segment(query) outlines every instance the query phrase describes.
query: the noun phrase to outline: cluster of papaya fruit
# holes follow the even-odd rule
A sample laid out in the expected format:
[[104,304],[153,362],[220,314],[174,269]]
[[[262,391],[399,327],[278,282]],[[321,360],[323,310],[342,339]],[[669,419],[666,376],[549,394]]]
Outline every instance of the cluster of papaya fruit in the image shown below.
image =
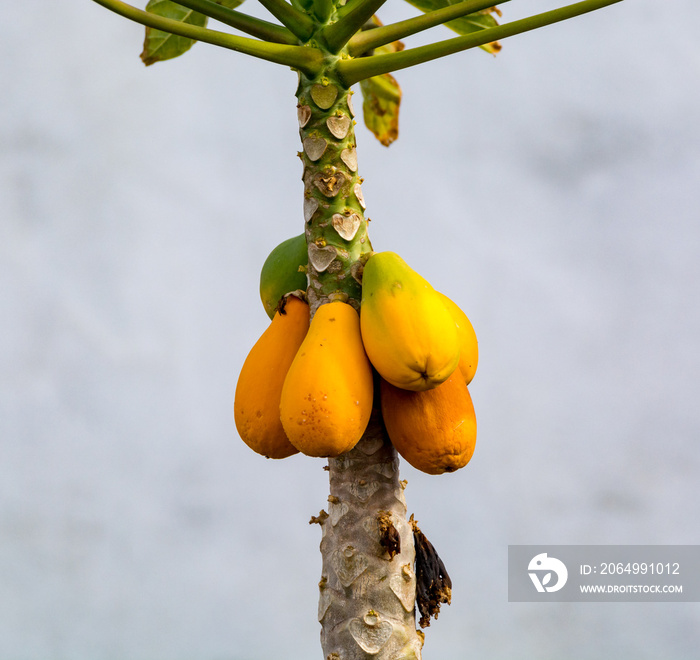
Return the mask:
[[261,275],[261,300],[272,321],[246,358],[237,384],[234,407],[236,425],[241,438],[255,451],[270,458],[283,458],[299,452],[316,457],[334,457],[352,449],[366,430],[375,400],[375,381],[379,382],[379,399],[386,430],[398,453],[414,467],[430,474],[448,473],[465,466],[473,454],[476,437],[476,420],[468,386],[476,370],[478,358],[477,340],[469,319],[455,303],[440,293],[393,252],[372,253],[363,269],[360,314],[349,304],[338,299],[320,306],[312,318],[303,294],[306,287],[306,243],[303,235],[281,243],[268,257]]

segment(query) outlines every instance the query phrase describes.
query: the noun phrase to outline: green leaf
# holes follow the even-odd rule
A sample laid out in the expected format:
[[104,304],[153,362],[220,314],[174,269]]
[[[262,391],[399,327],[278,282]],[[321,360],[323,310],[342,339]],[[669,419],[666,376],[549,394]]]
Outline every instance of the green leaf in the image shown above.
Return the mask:
[[[493,15],[494,13],[500,16],[500,10],[494,6],[494,7],[459,18],[445,23],[446,26],[455,32],[460,35],[466,35],[479,31],[483,29],[495,27],[499,24]],[[408,3],[426,13],[438,9],[456,4],[461,0],[406,0]],[[499,42],[493,42],[480,47],[488,52],[494,54],[501,50],[501,46]]]
[[[360,86],[363,97],[363,117],[366,126],[384,146],[388,146],[398,138],[399,118],[399,110],[402,94],[400,87],[394,77],[390,73],[386,73],[360,81]],[[374,54],[381,54],[395,52],[403,50],[404,46],[399,40],[375,49]],[[380,26],[381,22],[376,16],[371,19],[375,25]]]
[[[180,56],[192,47],[194,40],[183,37],[159,30],[147,27],[145,35],[143,50],[140,56],[146,66]],[[149,0],[145,11],[167,18],[181,22],[203,27],[207,25],[208,18],[200,13],[184,7],[170,0]],[[238,7],[244,0],[213,0],[218,4],[230,9]]]
[[[194,40],[172,34],[159,30],[146,27],[143,50],[140,56],[146,66],[180,56],[194,45]],[[181,22],[195,25],[201,27],[205,27],[208,19],[203,15],[183,7],[169,0],[149,0],[145,11]]]

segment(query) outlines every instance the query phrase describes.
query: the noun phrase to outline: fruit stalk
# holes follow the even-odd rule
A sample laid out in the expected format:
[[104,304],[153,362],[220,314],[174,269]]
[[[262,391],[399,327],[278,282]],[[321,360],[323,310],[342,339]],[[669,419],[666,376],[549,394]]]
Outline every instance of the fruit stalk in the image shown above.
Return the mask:
[[375,413],[364,436],[352,450],[336,458],[329,459],[330,495],[328,499],[328,512],[323,511],[310,521],[322,526],[321,550],[323,561],[318,615],[322,626],[321,639],[324,657],[331,660],[421,660],[422,634],[417,632],[414,612],[416,588],[414,568],[415,552],[412,530],[406,519],[405,482],[399,482],[398,457],[384,430],[379,413]]

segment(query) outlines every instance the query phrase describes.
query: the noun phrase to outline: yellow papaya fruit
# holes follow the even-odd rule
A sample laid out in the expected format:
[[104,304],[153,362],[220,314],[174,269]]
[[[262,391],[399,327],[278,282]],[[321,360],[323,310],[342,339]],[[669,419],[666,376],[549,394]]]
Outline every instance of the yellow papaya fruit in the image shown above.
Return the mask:
[[282,425],[291,443],[304,454],[319,457],[337,456],[351,449],[360,439],[368,424],[373,402],[373,373],[361,340],[358,313],[347,303],[336,301],[321,305],[312,319],[309,330],[288,372],[283,386],[280,405],[280,413]]
[[279,410],[282,388],[286,374],[309,329],[309,308],[307,304],[294,296],[289,296],[284,305],[275,315],[271,323],[250,351],[242,367],[235,392],[234,407],[235,423],[240,436],[251,449],[269,458],[284,458],[299,452],[288,440],[280,421]]
[[478,363],[478,343],[474,329],[469,319],[460,307],[449,298],[443,294],[438,292],[446,307],[456,324],[460,343],[460,352],[459,367],[465,379],[467,385],[471,382],[475,374]]
[[362,284],[361,329],[366,352],[372,364],[382,377],[395,386],[406,390],[421,391],[435,387],[446,380],[458,367],[460,347],[456,325],[440,296],[426,280],[408,266],[405,261],[393,252],[382,252],[371,255],[364,268]]
[[287,293],[298,290],[307,290],[307,276],[304,268],[308,263],[307,245],[305,235],[300,235],[286,240],[273,249],[264,262],[260,277],[260,297],[267,314],[272,319],[280,299]]
[[397,388],[382,379],[380,387],[381,409],[389,438],[399,454],[415,468],[429,474],[440,474],[454,471],[466,465],[473,455],[476,439],[476,418],[470,394],[461,373],[458,369],[442,384],[430,390],[415,392]]

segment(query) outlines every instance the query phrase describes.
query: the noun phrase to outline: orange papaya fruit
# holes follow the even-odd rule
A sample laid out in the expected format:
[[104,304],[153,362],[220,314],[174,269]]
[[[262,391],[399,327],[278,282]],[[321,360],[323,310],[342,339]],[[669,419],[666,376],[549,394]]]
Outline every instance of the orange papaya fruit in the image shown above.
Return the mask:
[[458,366],[460,347],[456,325],[438,293],[425,279],[407,265],[403,259],[393,252],[380,252],[372,255],[365,264],[362,281],[361,325],[362,337],[368,357],[375,368],[384,379],[399,388],[416,391],[423,391],[437,386],[448,378]]
[[449,298],[442,293],[438,292],[446,307],[455,322],[457,328],[460,345],[460,350],[459,367],[465,379],[467,385],[471,382],[475,374],[478,364],[478,344],[476,335],[473,327],[469,319],[462,309]]
[[381,409],[389,438],[399,454],[415,468],[429,474],[440,474],[454,471],[466,465],[473,455],[476,439],[476,418],[470,394],[461,373],[458,369],[442,384],[430,390],[415,392],[398,388],[383,380],[380,385]]
[[299,452],[288,440],[281,423],[279,410],[282,388],[288,370],[309,329],[309,305],[295,296],[289,296],[276,313],[271,323],[250,351],[243,365],[236,388],[234,402],[234,413],[235,423],[240,436],[251,449],[269,458],[284,458]]
[[304,454],[317,457],[333,457],[350,450],[360,439],[368,424],[373,404],[373,372],[362,343],[358,314],[352,306],[344,302],[334,301],[320,306],[312,319],[309,330],[290,367],[283,385],[280,406],[281,422],[289,441]]

